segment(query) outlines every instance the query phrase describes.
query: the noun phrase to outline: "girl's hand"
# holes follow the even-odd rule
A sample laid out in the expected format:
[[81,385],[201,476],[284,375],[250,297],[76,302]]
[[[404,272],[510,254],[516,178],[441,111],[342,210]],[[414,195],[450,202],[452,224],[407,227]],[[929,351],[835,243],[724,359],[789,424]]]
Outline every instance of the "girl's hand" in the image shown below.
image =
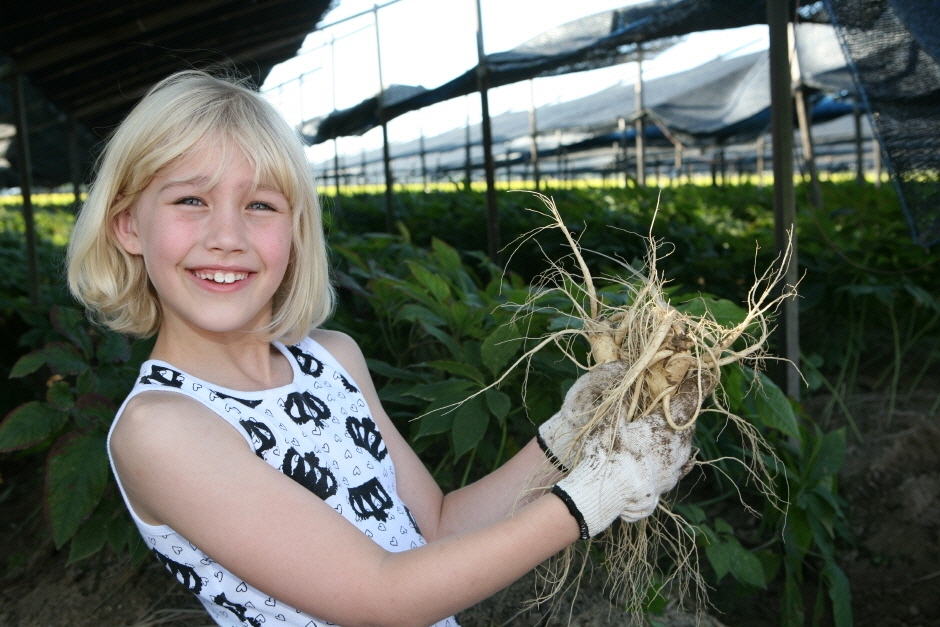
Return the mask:
[[[581,529],[582,538],[586,539],[601,532],[619,516],[627,522],[634,522],[650,515],[656,508],[660,495],[672,489],[690,466],[692,429],[676,430],[669,426],[661,408],[633,422],[626,422],[621,404],[613,404],[584,435],[579,433],[592,419],[604,392],[630,366],[622,361],[597,367],[579,379],[569,392],[561,411],[549,421],[549,427],[540,431],[541,437],[550,439],[552,449],[565,451],[564,462],[574,466],[570,474],[556,485],[553,492],[564,500]],[[695,381],[687,381],[671,401],[671,417],[676,424],[685,424],[697,414],[702,399]]]

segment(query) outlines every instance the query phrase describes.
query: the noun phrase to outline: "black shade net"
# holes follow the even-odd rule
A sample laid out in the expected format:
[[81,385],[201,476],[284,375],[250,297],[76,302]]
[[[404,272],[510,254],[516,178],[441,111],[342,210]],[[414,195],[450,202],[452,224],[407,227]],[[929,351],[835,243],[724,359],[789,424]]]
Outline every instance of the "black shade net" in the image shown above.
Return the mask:
[[930,246],[940,241],[940,64],[940,9],[934,0],[826,0],[826,7],[854,71],[861,93],[871,111],[873,130],[881,143],[915,241],[922,246]]

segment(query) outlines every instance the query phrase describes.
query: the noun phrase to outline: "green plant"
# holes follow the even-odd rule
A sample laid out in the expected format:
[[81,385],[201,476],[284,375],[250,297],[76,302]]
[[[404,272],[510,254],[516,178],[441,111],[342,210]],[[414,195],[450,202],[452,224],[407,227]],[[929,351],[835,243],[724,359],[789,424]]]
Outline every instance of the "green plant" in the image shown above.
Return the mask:
[[[477,262],[476,268],[464,263],[457,250],[437,238],[432,240],[430,251],[411,246],[406,235],[393,246],[383,246],[383,256],[372,255],[375,238],[365,238],[334,247],[346,263],[337,278],[348,294],[365,300],[374,316],[367,316],[376,354],[389,357],[369,359],[369,366],[381,383],[379,393],[390,413],[445,486],[456,487],[496,467],[535,434],[535,427],[557,408],[566,385],[570,385],[577,373],[569,364],[546,354],[538,357],[538,366],[527,379],[522,373],[458,406],[460,402],[491,385],[509,362],[522,353],[528,337],[539,337],[549,322],[548,316],[527,320],[525,325],[512,323],[513,309],[505,305],[527,291],[517,279],[507,278],[479,255],[467,255]],[[353,317],[341,316],[333,324],[354,333],[360,323]],[[462,464],[462,472],[455,474],[457,465]]]
[[129,551],[137,558],[146,552],[110,475],[105,439],[118,405],[130,390],[139,366],[149,351],[148,342],[129,343],[124,337],[91,325],[78,310],[55,305],[51,312],[52,338],[41,347],[22,356],[12,367],[9,377],[33,381],[46,388],[44,398],[23,403],[8,413],[0,425],[0,453],[47,451],[45,460],[43,501],[55,546],[60,549],[69,542],[69,562],[98,553],[106,544],[119,554]]
[[[741,551],[743,547],[726,522],[711,528],[704,525],[704,517],[692,511],[706,546],[705,551],[718,581],[729,571],[739,582],[762,588],[782,571],[783,596],[782,625],[795,627],[806,624],[804,589],[809,582],[817,584],[811,624],[818,625],[827,609],[835,627],[847,627],[852,624],[851,595],[848,579],[836,561],[836,546],[851,543],[842,500],[839,496],[837,475],[844,462],[846,435],[842,429],[825,433],[805,416],[798,416],[794,406],[770,380],[745,368],[730,370],[724,378],[732,411],[748,417],[765,429],[775,457],[766,461],[777,468],[776,491],[786,502],[782,504],[765,501],[761,519],[761,533],[748,557]],[[697,435],[697,442],[713,443],[711,455],[722,455],[739,445],[715,432],[721,425],[712,425],[711,429]],[[732,465],[722,463],[719,467],[721,474],[734,480],[741,472]],[[726,501],[737,494],[726,490],[715,502]],[[752,488],[744,487],[744,500],[753,500]],[[762,586],[758,562],[762,568],[764,582]],[[717,482],[720,487],[724,481],[720,477]]]

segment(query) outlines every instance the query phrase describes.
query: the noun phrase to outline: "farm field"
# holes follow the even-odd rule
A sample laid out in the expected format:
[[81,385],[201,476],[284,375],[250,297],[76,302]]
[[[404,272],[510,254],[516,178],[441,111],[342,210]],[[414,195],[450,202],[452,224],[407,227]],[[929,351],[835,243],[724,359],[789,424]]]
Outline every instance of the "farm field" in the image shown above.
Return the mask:
[[[733,465],[696,471],[680,485],[680,510],[699,529],[695,541],[711,604],[701,625],[940,625],[940,457],[940,268],[935,253],[913,246],[892,187],[829,182],[823,185],[825,210],[813,210],[798,189],[801,340],[804,384],[800,403],[789,404],[772,382],[778,377],[776,362],[766,362],[763,393],[754,390],[754,370],[730,370],[722,376],[734,411],[756,425],[780,461],[777,486],[790,503],[787,516],[775,509]],[[534,241],[521,238],[546,223],[532,194],[500,192],[500,229],[505,247],[497,264],[486,258],[485,202],[481,192],[412,191],[395,195],[396,234],[383,233],[386,216],[381,192],[324,199],[340,307],[328,326],[348,332],[361,343],[390,414],[445,488],[459,487],[507,459],[556,408],[576,372],[553,352],[537,355],[527,378],[517,371],[500,386],[450,414],[439,410],[490,384],[518,354],[513,345],[569,322],[553,301],[523,318],[515,317],[548,259],[561,260],[566,253],[558,231],[542,231]],[[69,479],[48,470],[57,458],[93,467],[100,462],[98,442],[148,348],[93,329],[73,308],[62,282],[62,251],[72,221],[67,198],[37,208],[42,279],[39,306],[29,304],[18,206],[0,203],[0,326],[6,339],[0,352],[0,416],[14,416],[28,406],[49,428],[0,452],[0,625],[207,625],[207,618],[153,559],[138,551],[110,479],[63,504],[56,488]],[[702,301],[734,316],[759,270],[774,260],[771,190],[746,184],[724,187],[682,186],[658,190],[591,187],[549,190],[571,231],[578,236],[595,276],[625,273],[623,264],[642,260],[647,232],[665,242],[659,263],[675,303]],[[459,616],[463,627],[510,625],[623,624],[626,620],[603,594],[604,566],[597,553],[595,573],[575,600],[564,596],[553,618],[547,605],[519,611],[536,590],[530,578]],[[695,441],[709,459],[740,453],[740,443],[717,421],[701,422]],[[646,619],[650,625],[692,625],[690,616],[675,612],[668,585],[660,594],[650,593]],[[9,417],[0,429],[0,449],[12,437]],[[66,447],[65,436],[88,445]]]

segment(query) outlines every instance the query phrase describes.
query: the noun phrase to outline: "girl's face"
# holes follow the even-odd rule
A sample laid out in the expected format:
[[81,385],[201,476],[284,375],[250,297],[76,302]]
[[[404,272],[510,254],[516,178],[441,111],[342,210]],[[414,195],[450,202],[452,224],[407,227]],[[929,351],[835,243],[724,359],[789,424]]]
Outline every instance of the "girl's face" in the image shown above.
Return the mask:
[[209,143],[158,173],[141,193],[131,208],[118,216],[114,224],[115,235],[128,253],[141,256],[162,306],[161,334],[179,327],[214,333],[248,332],[261,328],[271,320],[273,297],[285,274],[290,256],[292,223],[291,209],[285,196],[276,189],[255,184],[253,167],[239,150],[232,151],[221,175],[213,185],[222,152],[217,143]]

